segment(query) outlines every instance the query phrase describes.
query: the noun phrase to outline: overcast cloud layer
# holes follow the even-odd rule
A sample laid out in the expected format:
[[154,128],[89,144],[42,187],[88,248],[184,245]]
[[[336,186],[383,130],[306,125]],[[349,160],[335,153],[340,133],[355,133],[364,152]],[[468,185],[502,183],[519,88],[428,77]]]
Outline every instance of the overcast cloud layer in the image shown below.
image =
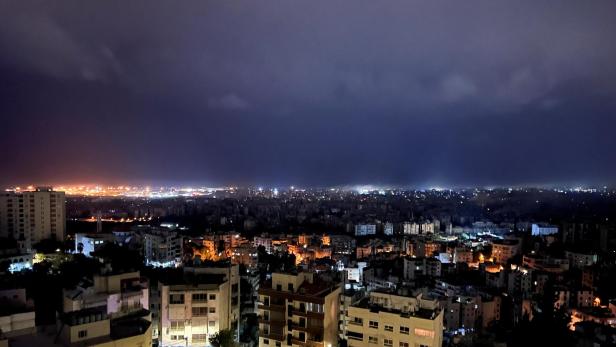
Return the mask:
[[3,156],[0,183],[139,182],[225,184],[297,184],[322,186],[361,183],[380,183],[408,186],[432,184],[446,185],[567,184],[616,184],[616,3],[612,1],[384,1],[180,1],[57,1],[51,2],[7,1],[0,3],[0,144]]

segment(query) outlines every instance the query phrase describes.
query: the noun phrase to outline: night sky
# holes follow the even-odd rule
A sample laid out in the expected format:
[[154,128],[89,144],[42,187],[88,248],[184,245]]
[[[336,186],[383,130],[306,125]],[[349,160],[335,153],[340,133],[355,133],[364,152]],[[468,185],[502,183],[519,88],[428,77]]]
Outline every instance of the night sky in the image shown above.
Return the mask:
[[0,4],[0,112],[1,184],[46,183],[162,183],[329,186],[351,184],[387,184],[400,186],[546,184],[615,184],[616,176],[616,1],[532,1],[113,1],[5,1]]

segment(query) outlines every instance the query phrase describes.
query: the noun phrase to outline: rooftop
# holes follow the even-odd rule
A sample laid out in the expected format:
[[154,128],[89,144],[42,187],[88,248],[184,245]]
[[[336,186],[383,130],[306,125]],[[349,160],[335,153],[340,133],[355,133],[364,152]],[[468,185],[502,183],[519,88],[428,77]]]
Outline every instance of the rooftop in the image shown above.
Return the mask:
[[385,312],[399,315],[403,318],[414,318],[427,319],[432,320],[436,318],[440,312],[440,309],[430,310],[432,309],[418,308],[413,311],[405,311],[394,309],[387,308],[379,305],[373,304],[370,302],[370,298],[364,298],[352,306],[360,308],[368,309],[372,312],[376,313],[381,312]]

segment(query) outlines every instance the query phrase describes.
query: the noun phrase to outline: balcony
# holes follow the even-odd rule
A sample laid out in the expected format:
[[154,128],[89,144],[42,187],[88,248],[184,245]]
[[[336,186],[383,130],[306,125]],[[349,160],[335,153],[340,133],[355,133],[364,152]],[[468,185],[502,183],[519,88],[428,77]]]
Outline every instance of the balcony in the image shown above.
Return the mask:
[[269,319],[265,319],[261,316],[259,316],[258,319],[258,323],[263,324],[268,324],[272,326],[284,326],[285,324],[286,323],[282,320],[278,319],[273,319],[270,317]]
[[284,336],[282,334],[278,334],[271,332],[267,334],[262,331],[260,331],[259,334],[259,336],[267,339],[278,341],[282,341],[284,340]]
[[298,345],[304,347],[324,347],[324,345],[323,341],[316,341],[309,339],[305,342],[293,337],[290,342],[294,345]]

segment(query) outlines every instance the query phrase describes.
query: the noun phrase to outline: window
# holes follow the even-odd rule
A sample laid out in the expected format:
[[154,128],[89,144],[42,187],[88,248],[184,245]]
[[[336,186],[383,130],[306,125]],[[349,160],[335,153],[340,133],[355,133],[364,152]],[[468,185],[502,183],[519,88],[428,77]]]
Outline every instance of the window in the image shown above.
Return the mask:
[[383,342],[384,347],[392,347],[393,345],[393,340],[391,339],[384,339]]
[[209,296],[209,300],[216,300],[216,295],[214,294],[210,294]]
[[206,302],[207,300],[207,294],[205,293],[195,293],[197,294],[192,294],[192,301],[195,302]]
[[400,327],[400,332],[401,334],[405,334],[408,335],[410,330],[409,327],[401,326]]
[[87,337],[87,330],[81,330],[79,331],[78,332],[78,336],[79,338],[83,338]]
[[394,327],[391,325],[384,325],[384,330],[388,332],[393,332]]
[[265,345],[269,345],[269,339],[264,339],[263,342]]
[[192,315],[195,316],[206,316],[208,311],[208,308],[206,307],[193,307],[192,310]]
[[170,294],[169,297],[169,303],[172,304],[184,304],[184,294]]
[[208,323],[209,327],[215,327],[216,325],[216,321],[209,321]]
[[355,332],[349,331],[347,331],[347,336],[349,339],[363,341],[363,335],[364,334]]
[[209,307],[209,313],[215,313],[216,311],[215,307]]
[[407,342],[400,342],[399,345],[399,347],[409,347],[409,343]]
[[378,344],[378,338],[374,336],[369,336],[368,341],[370,343],[374,344]]
[[276,347],[281,347],[281,342],[278,341],[275,343]]
[[355,325],[363,325],[363,319],[358,317],[354,317],[349,323]]
[[434,338],[434,331],[424,329],[416,328],[414,330],[415,335],[419,336],[424,337]]
[[369,321],[369,327],[372,328],[378,329],[378,322],[374,321]]
[[288,283],[288,289],[289,291],[293,291],[294,288],[293,283]]
[[184,340],[184,336],[182,335],[171,335],[171,340]]
[[193,334],[192,337],[192,341],[195,342],[205,342],[207,338],[207,334]]
[[173,330],[184,330],[184,321],[182,320],[178,320],[176,321],[170,321],[170,328]]

